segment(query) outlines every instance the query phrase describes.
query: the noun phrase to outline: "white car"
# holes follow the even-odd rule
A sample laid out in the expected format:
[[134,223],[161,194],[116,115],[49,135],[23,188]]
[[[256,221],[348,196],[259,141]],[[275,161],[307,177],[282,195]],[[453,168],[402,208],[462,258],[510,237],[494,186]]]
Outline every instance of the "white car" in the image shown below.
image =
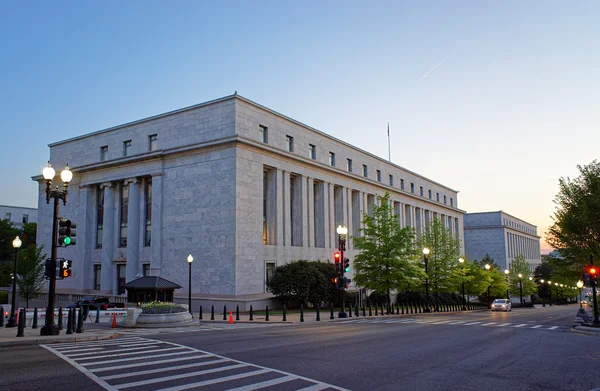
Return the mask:
[[512,305],[509,299],[495,299],[492,304],[491,307],[491,311],[512,311]]

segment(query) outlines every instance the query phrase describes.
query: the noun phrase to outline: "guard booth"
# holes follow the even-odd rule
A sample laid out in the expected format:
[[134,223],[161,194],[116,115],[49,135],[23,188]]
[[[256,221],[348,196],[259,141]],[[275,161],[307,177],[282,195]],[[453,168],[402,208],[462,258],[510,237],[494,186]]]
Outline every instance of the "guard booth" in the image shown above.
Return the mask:
[[127,283],[123,286],[127,291],[127,301],[131,303],[140,303],[153,301],[172,302],[175,288],[180,290],[181,286],[158,276],[143,276]]

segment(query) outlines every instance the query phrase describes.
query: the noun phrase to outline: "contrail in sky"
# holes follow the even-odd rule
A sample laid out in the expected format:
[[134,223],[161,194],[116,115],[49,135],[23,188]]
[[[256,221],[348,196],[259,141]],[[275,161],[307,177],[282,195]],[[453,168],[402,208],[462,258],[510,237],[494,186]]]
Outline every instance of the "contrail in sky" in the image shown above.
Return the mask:
[[418,80],[420,81],[427,77],[430,74],[438,67],[444,63],[450,56],[451,54],[447,55],[442,61],[434,66],[426,73]]

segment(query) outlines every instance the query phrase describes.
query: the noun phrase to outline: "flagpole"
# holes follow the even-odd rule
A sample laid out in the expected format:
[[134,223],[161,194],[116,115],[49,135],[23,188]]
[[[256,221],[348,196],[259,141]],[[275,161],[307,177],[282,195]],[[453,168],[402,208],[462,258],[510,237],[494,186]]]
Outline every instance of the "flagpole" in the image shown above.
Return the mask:
[[388,121],[388,126],[387,130],[388,134],[388,159],[391,163],[391,153],[390,140],[389,123]]

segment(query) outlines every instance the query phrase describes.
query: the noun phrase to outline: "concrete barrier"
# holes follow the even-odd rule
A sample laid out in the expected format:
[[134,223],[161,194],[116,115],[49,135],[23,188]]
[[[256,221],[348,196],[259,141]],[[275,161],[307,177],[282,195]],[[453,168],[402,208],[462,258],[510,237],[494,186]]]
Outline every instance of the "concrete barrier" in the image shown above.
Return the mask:
[[[127,309],[123,308],[124,309],[117,309],[101,310],[99,319],[101,323],[108,323],[112,322],[113,313],[117,315],[117,322],[121,322],[125,320],[127,316]],[[38,328],[45,324],[46,308],[38,308]],[[34,309],[26,309],[26,327],[31,327],[33,323]],[[96,311],[92,309],[84,320],[84,323],[95,323]],[[10,305],[3,305],[4,309],[5,322],[9,320],[11,307]],[[66,328],[68,313],[68,309],[64,308],[62,310],[63,325]],[[54,312],[55,316],[55,323],[58,323],[58,308],[56,308]],[[21,308],[16,308],[16,314],[20,309]]]

